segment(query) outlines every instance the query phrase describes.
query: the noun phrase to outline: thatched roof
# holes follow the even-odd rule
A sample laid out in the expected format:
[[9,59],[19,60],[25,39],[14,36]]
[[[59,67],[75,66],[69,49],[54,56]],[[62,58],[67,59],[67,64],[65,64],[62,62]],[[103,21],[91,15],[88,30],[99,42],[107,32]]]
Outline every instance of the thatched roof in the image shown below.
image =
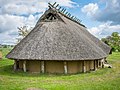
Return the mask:
[[49,8],[41,17],[38,21],[36,25],[32,31],[17,45],[15,47],[7,56],[7,58],[13,59],[26,60],[89,60],[100,59],[105,57],[109,54],[110,50],[110,47],[105,44],[98,39],[92,35],[87,31],[85,26],[81,24],[79,24],[70,19],[54,9],[55,8]]

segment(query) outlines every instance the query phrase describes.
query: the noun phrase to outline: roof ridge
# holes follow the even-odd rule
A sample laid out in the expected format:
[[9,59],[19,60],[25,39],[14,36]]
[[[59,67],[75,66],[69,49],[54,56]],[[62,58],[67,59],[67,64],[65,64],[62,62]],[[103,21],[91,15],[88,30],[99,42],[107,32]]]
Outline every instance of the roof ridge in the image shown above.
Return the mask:
[[[67,12],[65,8],[60,7],[58,8],[59,4],[56,3],[56,2],[52,4],[51,3],[48,3],[48,7],[52,8],[65,17],[68,18],[70,20],[82,26],[85,27],[85,25],[81,24],[82,20],[78,19],[77,17],[73,16],[69,12]],[[57,5],[56,4],[57,4]],[[56,5],[56,6],[55,5]],[[58,9],[57,8],[58,8]]]

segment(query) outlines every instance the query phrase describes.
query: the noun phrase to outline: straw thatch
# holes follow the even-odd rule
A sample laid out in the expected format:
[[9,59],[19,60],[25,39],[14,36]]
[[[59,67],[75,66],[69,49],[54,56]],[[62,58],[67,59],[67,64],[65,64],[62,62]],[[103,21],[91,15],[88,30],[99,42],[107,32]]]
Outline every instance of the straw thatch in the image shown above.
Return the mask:
[[84,26],[77,23],[76,23],[63,15],[55,10],[51,8],[45,12],[41,17],[32,31],[17,45],[15,47],[7,56],[7,58],[13,59],[26,60],[88,60],[101,59],[105,57],[109,54],[110,50],[110,47],[109,47],[98,39],[89,33]]

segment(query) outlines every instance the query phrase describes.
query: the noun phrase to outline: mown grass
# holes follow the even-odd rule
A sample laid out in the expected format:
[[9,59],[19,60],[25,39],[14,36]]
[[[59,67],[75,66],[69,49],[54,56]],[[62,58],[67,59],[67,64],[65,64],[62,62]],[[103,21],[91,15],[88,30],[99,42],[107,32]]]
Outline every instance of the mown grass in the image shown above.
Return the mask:
[[[1,60],[0,61],[0,90],[26,90],[29,88],[36,88],[42,90],[120,90],[120,53],[114,53],[107,58],[110,64],[111,63],[113,67],[114,68],[106,68],[98,70],[95,72],[86,73],[71,75],[62,75],[44,74],[35,74],[20,72],[14,72],[12,68],[13,61],[11,60],[6,59],[5,57]],[[5,49],[3,50],[2,48],[3,54],[3,55],[7,55],[5,54],[8,53],[9,50]]]
[[114,53],[110,54],[108,58],[107,58],[109,61],[120,60],[120,52],[112,52]]

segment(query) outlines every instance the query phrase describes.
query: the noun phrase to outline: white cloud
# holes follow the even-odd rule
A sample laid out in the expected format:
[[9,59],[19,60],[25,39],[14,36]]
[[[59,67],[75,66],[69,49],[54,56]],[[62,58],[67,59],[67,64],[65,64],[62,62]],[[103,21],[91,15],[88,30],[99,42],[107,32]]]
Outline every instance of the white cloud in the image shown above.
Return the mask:
[[6,43],[11,44],[13,41],[15,44],[16,39],[18,36],[18,31],[17,27],[20,27],[26,25],[33,27],[34,26],[36,22],[36,18],[39,18],[36,16],[34,17],[33,15],[29,15],[29,17],[17,16],[5,14],[6,15],[0,15],[1,20],[0,21],[0,43]]
[[95,3],[90,3],[86,5],[81,9],[83,13],[84,12],[86,15],[91,16],[89,17],[93,19],[91,20],[95,20],[101,22],[102,22],[101,25],[94,27],[88,29],[89,31],[90,32],[94,35],[99,38],[105,37],[109,35],[111,35],[112,32],[116,32],[120,33],[120,0],[100,0],[101,2],[100,4],[100,2],[93,4]]
[[1,20],[0,21],[0,33],[4,32],[15,31],[16,33],[17,29],[16,31],[17,27],[19,27],[24,25],[28,25],[33,27],[35,25],[37,16],[29,15],[28,17],[18,16],[11,15],[7,14],[3,15],[0,15]]
[[8,44],[12,45],[15,44],[16,40],[16,35],[9,35],[8,33],[4,32],[5,33],[0,33],[0,43],[4,44]]
[[39,0],[41,1],[35,0],[15,0],[17,1],[13,0],[8,1],[10,0],[1,0],[0,3],[1,9],[1,13],[14,14],[20,15],[25,14],[32,14],[38,12],[42,12],[47,8],[48,4],[48,2],[54,3],[55,2],[59,3],[61,6],[71,7],[75,7],[73,6],[78,5],[76,3],[71,1],[72,0]]
[[47,0],[48,2],[52,2],[52,3],[56,2],[60,4],[62,6],[70,7],[70,8],[74,7],[75,4],[77,7],[77,3],[74,2],[70,0]]
[[45,11],[45,10],[47,7],[47,3],[43,2],[41,2],[41,3],[33,5],[22,4],[10,3],[9,3],[5,5],[1,8],[1,13],[3,14],[7,14],[5,13],[9,14],[22,15],[26,15],[33,14],[37,12],[40,12],[38,13]]
[[99,38],[102,38],[108,36],[112,34],[112,32],[116,32],[120,33],[120,25],[111,25],[111,22],[107,22],[107,23],[102,24],[97,27],[93,27],[87,30],[89,31],[89,32]]
[[8,31],[13,30],[20,25],[20,26],[23,25],[23,21],[24,17],[16,16],[6,14],[4,15],[0,15],[0,19],[1,17],[0,22],[0,32],[4,32]]
[[103,22],[112,21],[113,24],[120,24],[120,0],[104,0],[103,3],[106,3],[106,7],[105,5],[104,9],[100,9],[98,13],[96,13],[93,17],[97,20]]
[[[94,3],[88,3],[90,4],[86,5],[82,8],[82,12],[87,13],[85,14],[90,15],[92,19],[102,22],[105,22],[112,21],[112,23],[118,25],[116,24],[120,24],[120,0],[99,0],[103,3],[98,3],[92,4]],[[100,8],[99,7],[98,9],[99,5],[101,5]]]
[[85,13],[89,16],[92,16],[93,15],[97,12],[99,8],[96,2],[95,4],[93,3],[89,3],[89,4],[84,6],[81,10],[83,10],[81,11]]

